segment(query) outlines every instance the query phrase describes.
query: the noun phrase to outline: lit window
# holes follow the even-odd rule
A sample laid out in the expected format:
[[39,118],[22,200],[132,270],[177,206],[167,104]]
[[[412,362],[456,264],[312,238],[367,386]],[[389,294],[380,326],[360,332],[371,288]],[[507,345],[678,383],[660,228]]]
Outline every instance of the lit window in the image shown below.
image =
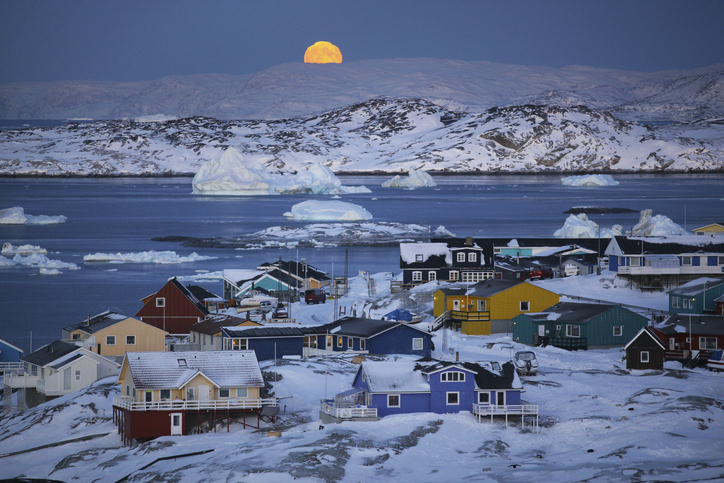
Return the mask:
[[343,337],[339,336],[337,338],[337,347],[340,348],[343,346]]
[[449,279],[452,281],[455,281],[459,279],[459,272],[457,271],[451,271],[449,275]]
[[232,344],[231,349],[234,350],[247,350],[248,346],[248,342],[247,339],[232,339]]

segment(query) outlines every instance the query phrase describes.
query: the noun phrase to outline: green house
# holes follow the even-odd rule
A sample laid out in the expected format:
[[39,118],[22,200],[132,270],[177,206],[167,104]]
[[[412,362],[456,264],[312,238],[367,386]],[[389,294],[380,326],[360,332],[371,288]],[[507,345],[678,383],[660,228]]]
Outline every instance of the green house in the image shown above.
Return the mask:
[[668,292],[669,300],[669,314],[715,314],[715,300],[724,294],[724,280],[708,278],[701,278],[689,282],[679,287]]
[[561,302],[541,312],[521,314],[513,318],[513,328],[512,335],[514,340],[525,344],[534,345],[544,344],[569,349],[577,349],[622,347],[636,335],[640,330],[648,325],[648,318],[616,305]]

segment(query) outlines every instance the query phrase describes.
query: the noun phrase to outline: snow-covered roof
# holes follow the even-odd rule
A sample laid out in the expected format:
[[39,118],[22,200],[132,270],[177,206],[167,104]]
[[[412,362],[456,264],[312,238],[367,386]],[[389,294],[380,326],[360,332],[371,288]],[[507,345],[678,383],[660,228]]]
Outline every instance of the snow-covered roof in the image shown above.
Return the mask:
[[724,283],[723,279],[703,277],[688,282],[668,292],[669,294],[684,295],[694,295],[718,286]]
[[419,371],[415,370],[417,363],[408,361],[390,361],[378,362],[364,361],[361,368],[366,376],[368,385],[371,392],[398,392],[403,393],[426,392],[430,392],[430,387],[426,377]]
[[262,387],[264,383],[262,374],[254,351],[199,351],[177,352],[143,352],[127,353],[125,361],[128,365],[136,389],[148,389],[179,388],[196,374],[201,373],[214,383],[220,387]]
[[[400,243],[400,253],[402,261],[408,264],[424,262],[428,260],[431,256],[445,256],[445,262],[448,266],[452,264],[452,258],[450,250],[447,243]],[[417,255],[421,255],[421,260],[417,259]]]

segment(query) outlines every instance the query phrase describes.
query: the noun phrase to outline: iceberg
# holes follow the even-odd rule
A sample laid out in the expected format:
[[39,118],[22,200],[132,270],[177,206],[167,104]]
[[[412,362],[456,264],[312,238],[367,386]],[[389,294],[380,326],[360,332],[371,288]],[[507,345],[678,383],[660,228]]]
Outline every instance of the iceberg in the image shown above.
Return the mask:
[[65,223],[67,219],[65,216],[31,215],[25,214],[23,207],[13,207],[1,210],[0,211],[0,224],[13,224],[22,225],[26,224],[30,225],[53,224]]
[[361,206],[346,202],[338,201],[325,201],[310,200],[294,205],[290,212],[285,213],[284,216],[296,220],[337,221],[351,221],[370,220],[374,217],[368,211]]
[[50,259],[40,253],[31,253],[26,256],[18,253],[12,258],[8,258],[0,256],[0,268],[3,268],[17,266],[26,266],[48,270],[68,269],[72,270],[76,270],[80,269],[77,265],[73,263]]
[[47,250],[38,246],[26,244],[24,245],[14,246],[10,243],[4,243],[2,247],[1,253],[4,255],[14,255],[16,254],[27,255],[32,253],[47,254]]
[[255,163],[251,168],[247,168],[239,151],[234,148],[228,148],[218,159],[212,160],[203,165],[192,180],[193,194],[245,196],[283,194],[333,194],[370,193],[369,189],[363,186],[357,187],[344,186],[329,167],[319,164],[312,164],[306,170],[300,171],[296,174],[272,174],[259,163]]
[[565,177],[561,180],[563,185],[568,186],[614,186],[619,185],[619,182],[613,179],[612,175],[605,175],[596,174],[592,175],[580,175]]
[[382,183],[382,187],[391,188],[408,188],[431,187],[437,186],[431,175],[421,169],[417,170],[411,169],[409,172],[407,177],[403,177],[398,175],[389,180]]
[[669,218],[663,215],[652,216],[652,209],[646,209],[641,211],[640,220],[633,228],[631,232],[631,236],[652,236],[675,235],[681,235],[688,234],[686,230],[674,222]]
[[[577,215],[571,214],[566,220],[562,228],[555,231],[553,236],[557,238],[599,238],[599,225],[589,219],[585,213],[582,213]],[[625,234],[622,225],[615,225],[610,229],[600,228],[600,238],[611,238],[614,236],[621,236]]]
[[200,256],[194,252],[187,256],[179,256],[175,251],[146,251],[148,252],[126,253],[98,253],[86,255],[83,257],[84,262],[99,263],[145,263],[168,264],[184,263],[214,259],[218,257]]

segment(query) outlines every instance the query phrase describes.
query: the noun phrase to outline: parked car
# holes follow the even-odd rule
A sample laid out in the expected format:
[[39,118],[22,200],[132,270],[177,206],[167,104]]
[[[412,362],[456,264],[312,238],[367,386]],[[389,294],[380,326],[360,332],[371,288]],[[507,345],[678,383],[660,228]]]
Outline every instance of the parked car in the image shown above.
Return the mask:
[[309,289],[305,291],[305,300],[306,304],[314,303],[316,304],[320,302],[325,303],[326,301],[326,293],[320,289]]
[[722,349],[717,350],[713,351],[707,362],[707,368],[711,371],[724,371],[724,354]]
[[517,372],[521,375],[532,375],[537,371],[538,365],[537,359],[535,353],[532,351],[521,351],[516,353],[514,358],[514,362]]

